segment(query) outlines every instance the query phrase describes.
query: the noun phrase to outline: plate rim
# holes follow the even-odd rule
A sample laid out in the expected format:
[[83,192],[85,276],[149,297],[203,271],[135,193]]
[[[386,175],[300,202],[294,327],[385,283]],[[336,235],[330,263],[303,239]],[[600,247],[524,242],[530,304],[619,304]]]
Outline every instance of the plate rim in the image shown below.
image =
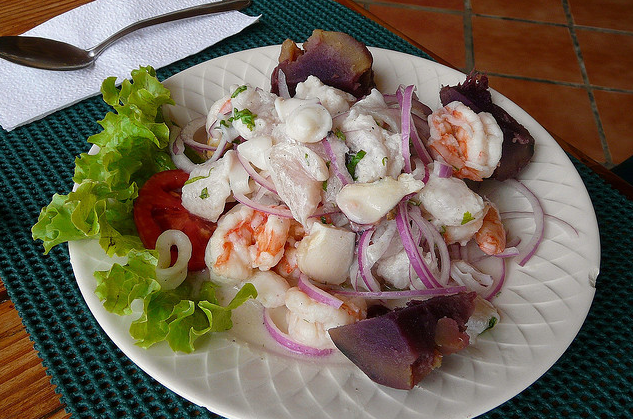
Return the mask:
[[[137,356],[122,348],[118,341],[118,335],[112,335],[110,326],[104,327],[100,320],[102,316],[94,312],[103,308],[90,286],[77,277],[75,261],[81,251],[76,242],[71,242],[69,246],[70,260],[83,296],[91,311],[99,324],[116,346],[120,349],[139,367],[170,390],[191,401],[212,411],[227,417],[234,418],[242,417],[227,409],[219,409],[214,405],[209,405],[209,400],[202,400],[197,397],[193,397],[179,386],[174,384],[169,377],[157,372],[150,363],[143,360],[137,361]],[[512,398],[536,381],[551,368],[554,363],[564,354],[580,330],[590,310],[596,288],[593,288],[590,302],[582,314],[582,320],[579,327],[564,346],[564,350],[553,359],[536,378],[526,383],[512,396],[498,402],[488,403],[490,406],[483,410],[476,411],[475,416],[483,414]],[[226,60],[241,55],[278,49],[281,45],[272,45],[239,51],[212,59],[188,68],[164,80],[163,83],[169,84],[169,81],[179,77],[186,77],[189,72],[195,71],[219,60]],[[442,68],[446,71],[452,72],[464,78],[465,74],[452,68],[425,58],[410,54],[377,47],[368,47],[372,53],[401,55],[410,60],[422,60],[428,64]],[[495,100],[503,99],[504,103],[509,104],[523,113],[521,119],[527,117],[544,130],[548,139],[562,151],[551,135],[526,112],[512,101],[491,88]],[[595,275],[597,277],[600,266],[600,249],[599,234],[596,235],[597,243],[597,258],[592,262],[597,262]],[[565,157],[583,186],[583,190],[587,200],[591,203],[588,193],[580,176],[567,156]],[[590,205],[594,226],[597,233],[597,219],[592,205]],[[472,417],[473,411],[462,416],[455,417]]]

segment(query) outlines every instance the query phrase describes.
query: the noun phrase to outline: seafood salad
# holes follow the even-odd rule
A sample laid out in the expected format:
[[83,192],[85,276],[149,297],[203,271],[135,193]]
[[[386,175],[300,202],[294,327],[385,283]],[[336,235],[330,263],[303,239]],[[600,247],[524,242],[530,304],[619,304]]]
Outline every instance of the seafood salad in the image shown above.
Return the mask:
[[[199,335],[231,329],[231,311],[250,298],[257,299],[266,331],[287,350],[317,358],[339,350],[376,382],[397,388],[409,389],[441,363],[442,357],[467,347],[501,319],[492,302],[504,283],[505,263],[527,263],[542,239],[544,215],[535,196],[514,177],[530,159],[534,142],[526,131],[491,101],[485,77],[474,72],[460,85],[441,88],[442,107],[431,109],[417,99],[414,86],[401,86],[394,92],[381,92],[373,85],[371,66],[364,68],[365,89],[344,90],[312,74],[290,84],[292,66],[274,72],[273,92],[246,83],[235,85],[211,106],[208,114],[179,127],[164,119],[163,107],[174,103],[151,67],[136,69],[119,90],[110,78],[102,86],[104,100],[116,110],[100,122],[105,129],[88,140],[101,147],[96,154],[83,154],[76,160],[75,190],[67,195],[55,195],[33,228],[33,238],[43,240],[46,252],[63,241],[97,238],[108,255],[127,256],[127,262],[96,273],[96,293],[110,312],[130,315],[132,301],[143,300],[143,313],[130,327],[131,336],[144,348],[165,340],[176,351],[191,352]],[[520,191],[534,207],[535,234],[524,247],[507,239],[499,208],[487,196],[476,193],[478,184],[492,177]],[[231,300],[222,305],[215,294],[220,289],[234,290]],[[423,331],[412,324],[429,324]]]
[[[500,318],[490,301],[502,286],[504,258],[519,254],[515,246],[507,246],[505,230],[495,203],[471,189],[466,181],[479,181],[492,175],[501,160],[503,133],[492,114],[485,112],[476,113],[458,100],[433,111],[416,99],[413,86],[402,86],[393,94],[383,94],[375,88],[360,100],[311,76],[297,84],[295,97],[280,96],[248,84],[233,86],[226,96],[215,102],[206,118],[196,119],[172,136],[171,148],[175,164],[190,175],[182,188],[182,204],[190,213],[217,224],[203,255],[212,282],[231,287],[251,282],[257,290],[267,328],[281,344],[294,351],[312,355],[325,355],[337,347],[328,330],[364,320],[376,305],[388,309],[404,304],[409,300],[474,291],[478,294],[466,331],[471,342]],[[184,153],[185,143],[195,149],[208,160],[195,164]],[[485,258],[496,259],[494,272],[482,271],[475,261]],[[284,310],[285,325],[275,324],[266,310]],[[206,139],[204,145],[197,144],[201,132]]]

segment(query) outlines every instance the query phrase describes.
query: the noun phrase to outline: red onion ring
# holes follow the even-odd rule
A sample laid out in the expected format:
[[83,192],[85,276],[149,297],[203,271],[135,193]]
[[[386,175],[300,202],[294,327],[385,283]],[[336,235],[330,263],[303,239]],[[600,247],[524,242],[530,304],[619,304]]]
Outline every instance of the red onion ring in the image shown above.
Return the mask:
[[235,153],[240,163],[244,168],[245,170],[253,180],[261,186],[273,193],[278,194],[273,183],[262,176],[253,168],[249,161],[244,158],[236,149]]
[[418,247],[413,239],[408,215],[407,204],[405,199],[398,204],[398,209],[396,215],[396,221],[399,233],[405,250],[409,258],[411,264],[419,278],[427,288],[434,288],[441,287],[440,283],[433,276],[421,255]]
[[206,151],[215,151],[216,147],[196,141],[195,138],[196,133],[202,128],[205,127],[205,133],[206,131],[206,117],[200,117],[191,121],[184,126],[178,135],[182,138],[184,144],[197,151],[203,152]]
[[[292,219],[294,217],[289,209],[270,206],[256,202],[252,200],[244,195],[233,191],[233,196],[235,200],[242,204],[255,210],[266,214],[278,216],[284,218],[288,218]],[[313,214],[309,218],[325,216],[333,214],[340,212],[336,210],[324,211],[324,208],[321,208],[321,210]]]
[[448,178],[452,176],[453,174],[453,167],[450,165],[446,163],[441,161],[435,160],[433,163],[433,174],[438,177],[441,178]]
[[330,160],[330,165],[336,177],[342,182],[343,186],[354,182],[351,176],[347,170],[342,170],[337,158],[333,151],[330,142],[329,144],[330,139],[338,139],[331,131],[322,141],[323,146],[325,151],[327,155]]
[[280,97],[286,99],[290,98],[290,95],[286,77],[284,72],[280,69],[279,68],[277,75],[278,86],[279,94]]
[[394,299],[411,298],[431,296],[446,295],[454,294],[467,291],[466,286],[453,286],[455,287],[437,288],[418,290],[387,291],[375,292],[370,292],[347,290],[334,290],[332,291],[338,294],[348,296],[355,296],[370,299],[376,299],[385,300]]
[[[558,217],[548,214],[544,214],[545,220],[554,222],[556,224],[566,232],[570,236],[579,236],[578,230],[566,221]],[[501,219],[533,218],[535,213],[527,211],[508,211],[500,213]]]
[[178,134],[174,139],[170,141],[168,148],[173,162],[176,167],[186,172],[186,173],[190,173],[197,165],[190,160],[184,153],[185,149],[182,138]]
[[275,341],[293,352],[310,356],[323,356],[331,354],[334,350],[329,348],[323,349],[316,348],[302,344],[291,338],[288,334],[281,331],[273,321],[268,310],[264,307],[263,314],[264,325],[271,336]]
[[311,298],[316,301],[323,304],[339,309],[343,303],[343,301],[330,294],[326,291],[318,287],[310,281],[310,280],[305,274],[301,273],[299,277],[298,284],[298,288]]
[[233,192],[233,196],[238,202],[255,210],[266,214],[278,216],[284,218],[293,218],[293,215],[289,209],[281,208],[274,207],[258,203],[252,200],[244,195],[239,193]]
[[410,146],[409,144],[412,130],[411,129],[411,103],[413,94],[414,86],[411,85],[406,87],[400,86],[396,93],[401,110],[401,126],[402,148],[402,153],[404,160],[404,172],[411,173],[411,159]]
[[507,179],[504,182],[518,190],[528,201],[532,207],[534,216],[535,224],[534,233],[527,245],[518,255],[520,259],[519,265],[524,266],[531,258],[534,255],[543,239],[544,233],[544,211],[538,199],[531,190],[516,179]]
[[432,226],[422,215],[420,207],[415,207],[413,210],[409,211],[409,215],[423,235],[428,243],[430,249],[437,249],[440,257],[440,276],[438,280],[439,284],[447,285],[450,278],[450,263],[451,259],[447,244],[437,229]]
[[497,277],[493,276],[494,281],[490,288],[492,288],[489,294],[484,298],[489,301],[490,301],[499,293],[505,282],[506,276],[506,269],[505,260],[502,258],[498,258],[500,265],[500,275]]
[[359,269],[359,273],[367,289],[372,292],[378,292],[380,289],[380,285],[371,272],[372,264],[366,263],[368,262],[367,253],[368,246],[375,229],[371,228],[363,231],[358,241],[357,248],[357,254]]

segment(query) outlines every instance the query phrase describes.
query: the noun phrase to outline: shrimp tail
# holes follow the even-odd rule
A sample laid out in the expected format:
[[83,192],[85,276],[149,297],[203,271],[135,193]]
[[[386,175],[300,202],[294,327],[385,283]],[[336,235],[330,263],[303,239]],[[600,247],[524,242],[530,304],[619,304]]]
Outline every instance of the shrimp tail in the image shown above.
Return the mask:
[[487,209],[484,217],[482,226],[475,235],[475,239],[480,249],[485,253],[489,255],[495,255],[504,251],[506,246],[506,232],[501,220],[499,212],[495,206],[491,203],[487,203],[486,206]]

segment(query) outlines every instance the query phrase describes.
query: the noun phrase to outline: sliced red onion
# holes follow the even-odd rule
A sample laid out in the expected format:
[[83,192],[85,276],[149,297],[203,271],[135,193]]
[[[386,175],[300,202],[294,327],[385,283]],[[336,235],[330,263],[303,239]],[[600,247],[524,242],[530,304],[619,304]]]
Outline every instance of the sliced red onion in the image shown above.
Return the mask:
[[213,162],[219,160],[224,153],[225,149],[226,149],[229,142],[229,135],[228,131],[225,127],[221,126],[222,136],[221,134],[220,140],[213,154],[209,160]]
[[[552,222],[556,224],[566,232],[570,237],[576,236],[576,238],[579,234],[578,230],[566,221],[558,217],[548,214],[544,214],[545,219]],[[508,211],[500,213],[501,218],[503,219],[534,218],[534,213],[527,211]]]
[[470,291],[474,291],[483,296],[488,295],[491,288],[495,282],[492,275],[482,272],[469,263],[463,260],[457,260],[452,262],[451,267],[451,276],[453,280],[459,284],[467,287]]
[[450,278],[450,264],[451,260],[447,244],[437,229],[423,217],[419,207],[415,207],[412,211],[409,212],[409,215],[416,225],[420,230],[429,244],[429,247],[434,255],[433,249],[437,249],[440,257],[439,265],[440,267],[440,276],[437,281],[443,285],[447,285]]
[[534,215],[535,225],[534,233],[527,245],[518,255],[520,259],[519,265],[524,266],[535,253],[543,239],[544,233],[544,211],[538,199],[531,190],[516,179],[508,179],[505,182],[519,191],[528,201],[532,207]]
[[367,289],[372,292],[378,292],[380,289],[380,285],[373,275],[371,269],[374,263],[369,263],[367,255],[367,250],[372,236],[375,230],[372,228],[364,231],[361,235],[358,242],[357,249],[358,257],[359,273]]
[[173,162],[176,167],[188,173],[190,173],[197,165],[190,160],[184,153],[185,149],[182,138],[178,135],[171,140],[168,148]]
[[[294,218],[290,210],[289,209],[266,205],[254,201],[242,194],[233,191],[233,196],[238,202],[255,210],[266,214],[278,216],[284,218]],[[308,218],[315,218],[334,214],[340,212],[337,210],[326,210],[322,208],[321,210],[314,213]]]
[[425,119],[432,113],[432,109],[423,103],[418,99],[417,95],[414,94],[412,98],[412,114],[420,118]]
[[330,166],[337,177],[341,182],[343,186],[354,182],[351,176],[347,170],[341,170],[345,167],[344,163],[341,168],[341,165],[331,147],[330,140],[339,140],[333,133],[329,133],[322,141],[323,146],[325,151],[327,155],[330,160]]
[[505,259],[499,258],[499,267],[500,271],[498,276],[493,276],[494,280],[493,284],[492,284],[490,293],[484,298],[489,301],[490,301],[499,293],[503,286],[505,282],[506,276],[506,270]]
[[447,295],[455,294],[461,292],[467,291],[466,286],[455,286],[453,287],[439,288],[415,290],[389,291],[370,292],[347,290],[333,290],[333,292],[342,295],[360,297],[368,299],[375,299],[386,300],[395,299],[412,298],[432,296]]
[[310,356],[323,356],[331,354],[334,350],[329,348],[322,349],[316,348],[300,343],[293,339],[286,333],[282,332],[273,321],[268,310],[264,308],[263,313],[264,325],[271,336],[275,341],[293,352]]
[[249,161],[244,158],[236,149],[235,153],[241,165],[243,166],[245,170],[254,181],[271,192],[278,194],[273,183],[262,176],[253,168]]
[[[412,130],[411,128],[411,142],[413,145],[417,155],[418,155],[424,164],[429,164],[432,160],[430,155],[418,133],[418,127],[415,122],[413,116],[411,119]],[[426,124],[426,131],[428,131],[428,123],[425,121],[420,121],[419,124]]]
[[278,70],[277,76],[279,95],[282,98],[286,99],[290,98],[289,87],[288,89],[287,80],[285,74],[281,69]]
[[410,141],[412,131],[411,104],[413,94],[414,86],[411,85],[406,87],[401,86],[396,93],[401,110],[401,126],[402,148],[402,153],[404,160],[404,172],[411,173],[411,164]]
[[209,151],[215,151],[216,147],[203,143],[196,141],[195,137],[200,129],[205,128],[206,133],[206,117],[200,117],[191,121],[184,126],[179,135],[182,139],[184,144],[195,150],[200,152]]
[[316,301],[323,304],[333,307],[337,309],[343,304],[343,301],[330,294],[326,291],[318,287],[310,281],[310,280],[306,275],[302,273],[299,278],[298,283],[298,288],[311,298]]
[[448,178],[452,176],[453,174],[453,167],[447,163],[436,160],[433,163],[433,174],[438,177],[441,178]]
[[242,194],[234,192],[233,196],[236,200],[244,205],[249,207],[255,210],[266,214],[278,216],[284,218],[293,218],[292,212],[288,209],[270,206],[258,203],[254,201]]
[[434,277],[423,259],[418,246],[413,239],[411,230],[406,201],[400,201],[396,215],[396,220],[399,232],[404,248],[417,275],[427,288],[432,288],[441,287],[440,283]]
[[388,105],[397,103],[398,100],[397,95],[398,94],[393,93],[395,94],[383,94],[383,98],[386,104]]
[[518,256],[520,252],[519,251],[516,247],[506,247],[503,251],[497,254],[492,255],[492,256],[502,258],[506,258],[511,257]]

